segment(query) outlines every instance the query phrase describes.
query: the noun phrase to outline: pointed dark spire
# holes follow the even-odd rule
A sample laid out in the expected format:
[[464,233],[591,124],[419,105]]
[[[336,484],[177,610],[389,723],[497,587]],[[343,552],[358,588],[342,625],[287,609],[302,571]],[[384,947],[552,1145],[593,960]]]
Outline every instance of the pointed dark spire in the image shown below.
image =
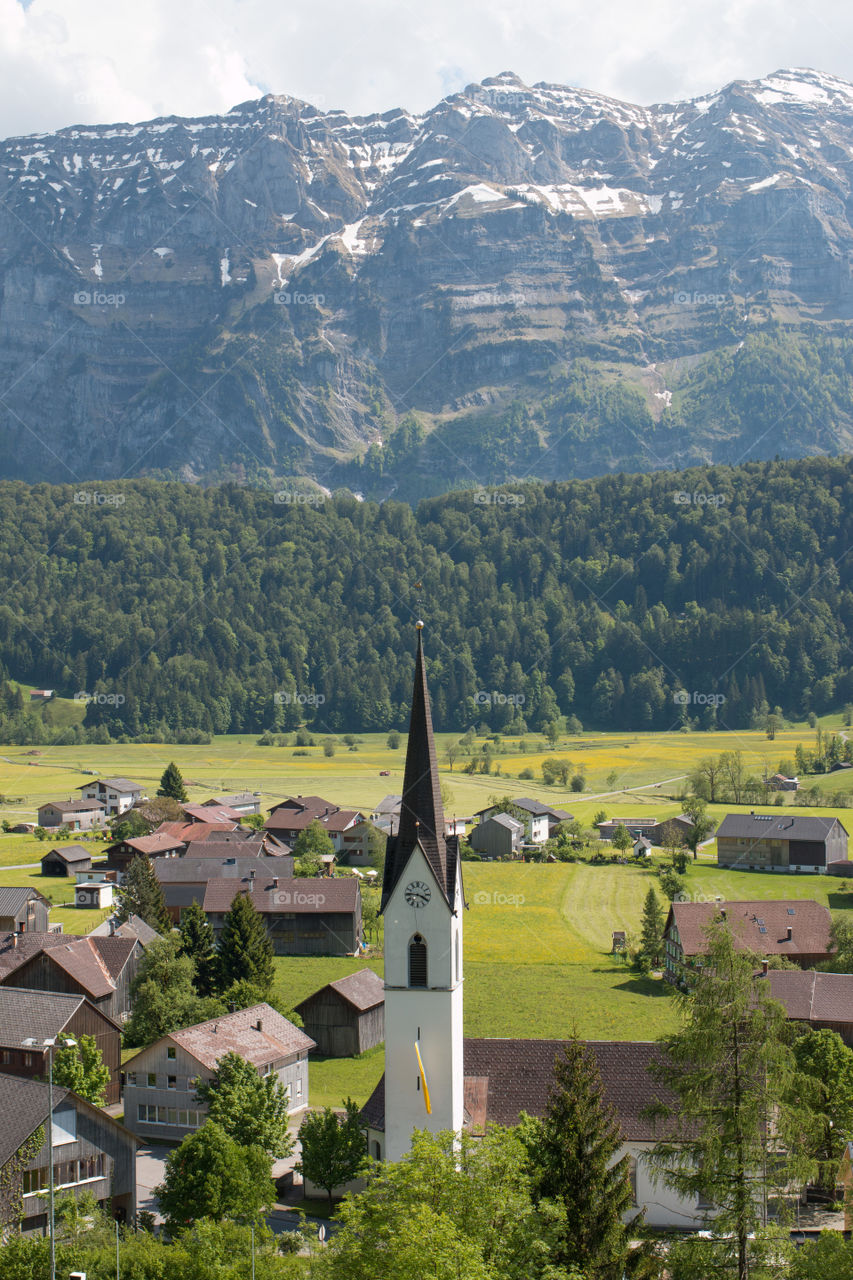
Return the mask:
[[456,853],[455,844],[449,855],[434,738],[422,640],[423,622],[417,622],[418,636],[414,683],[399,827],[397,836],[388,839],[383,887],[382,910],[401,875],[416,844],[420,844],[446,897],[450,896],[454,877]]

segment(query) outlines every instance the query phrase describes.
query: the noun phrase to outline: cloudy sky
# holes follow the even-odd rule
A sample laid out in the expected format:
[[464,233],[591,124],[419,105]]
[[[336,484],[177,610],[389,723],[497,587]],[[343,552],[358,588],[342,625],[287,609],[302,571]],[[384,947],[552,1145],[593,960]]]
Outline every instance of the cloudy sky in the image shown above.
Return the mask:
[[735,78],[755,78],[785,66],[812,66],[853,80],[853,8],[844,0],[600,0],[412,0],[119,0],[0,0],[0,136],[51,130],[71,124],[145,119],[160,115],[214,113],[267,92],[286,93],[312,101],[320,108],[340,107],[357,114],[401,105],[419,111],[472,81],[510,69],[530,84],[540,80],[579,85],[638,102],[666,101],[705,92]]

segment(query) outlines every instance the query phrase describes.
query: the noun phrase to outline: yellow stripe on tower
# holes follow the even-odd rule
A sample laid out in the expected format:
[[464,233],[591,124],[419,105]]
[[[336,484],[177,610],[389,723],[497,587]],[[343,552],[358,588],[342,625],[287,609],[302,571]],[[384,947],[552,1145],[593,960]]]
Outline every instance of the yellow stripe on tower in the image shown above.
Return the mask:
[[426,1109],[427,1114],[431,1114],[431,1102],[427,1082],[418,1044],[416,1040],[415,1045],[415,1050],[422,1082]]

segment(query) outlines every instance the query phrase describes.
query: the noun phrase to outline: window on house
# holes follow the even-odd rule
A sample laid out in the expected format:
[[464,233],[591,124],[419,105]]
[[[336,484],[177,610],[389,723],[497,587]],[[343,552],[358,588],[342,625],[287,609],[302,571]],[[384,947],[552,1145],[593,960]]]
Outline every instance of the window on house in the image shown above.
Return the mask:
[[167,1078],[167,1088],[170,1090],[176,1090],[176,1076],[170,1074]]
[[302,1094],[302,1082],[300,1077],[296,1082],[296,1096],[301,1098]]
[[130,1072],[126,1074],[126,1086],[136,1087],[137,1081],[136,1072]]
[[176,1058],[176,1047],[167,1047],[167,1059],[174,1061]]
[[637,1160],[634,1156],[629,1156],[628,1171],[630,1184],[632,1195],[632,1203],[635,1207],[638,1203],[637,1194]]
[[427,948],[426,943],[420,934],[415,934],[409,945],[409,987],[427,987]]
[[156,1073],[150,1072],[147,1075],[147,1086],[150,1088],[155,1088],[157,1084],[157,1077]]
[[56,1147],[76,1141],[77,1137],[77,1112],[71,1107],[55,1110],[53,1114],[53,1146]]

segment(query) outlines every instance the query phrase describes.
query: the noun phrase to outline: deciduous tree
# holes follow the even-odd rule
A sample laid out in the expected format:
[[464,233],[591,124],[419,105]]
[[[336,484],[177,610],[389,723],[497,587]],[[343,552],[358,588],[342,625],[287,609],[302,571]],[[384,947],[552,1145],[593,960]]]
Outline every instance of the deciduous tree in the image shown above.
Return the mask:
[[54,1083],[69,1089],[96,1106],[103,1106],[110,1079],[110,1072],[104,1061],[94,1035],[81,1034],[76,1045],[63,1047],[55,1050],[53,1070]]
[[331,1208],[334,1189],[357,1177],[366,1164],[365,1142],[357,1105],[349,1097],[345,1102],[342,1116],[327,1106],[321,1111],[310,1111],[300,1126],[299,1137],[302,1150],[301,1160],[297,1167],[307,1179],[326,1190]]
[[199,1100],[207,1104],[209,1120],[220,1124],[225,1133],[243,1146],[258,1146],[274,1159],[284,1158],[292,1152],[293,1142],[288,1135],[288,1101],[286,1092],[277,1075],[260,1076],[255,1066],[237,1053],[229,1052],[219,1059],[215,1075],[209,1081],[199,1080],[196,1089]]
[[242,1145],[227,1135],[220,1125],[208,1120],[200,1129],[186,1137],[177,1149],[167,1156],[163,1182],[154,1190],[170,1234],[175,1234],[203,1217],[218,1221],[228,1218],[240,1221],[254,1221],[274,1203],[275,1189],[271,1180],[271,1159],[260,1147]]

